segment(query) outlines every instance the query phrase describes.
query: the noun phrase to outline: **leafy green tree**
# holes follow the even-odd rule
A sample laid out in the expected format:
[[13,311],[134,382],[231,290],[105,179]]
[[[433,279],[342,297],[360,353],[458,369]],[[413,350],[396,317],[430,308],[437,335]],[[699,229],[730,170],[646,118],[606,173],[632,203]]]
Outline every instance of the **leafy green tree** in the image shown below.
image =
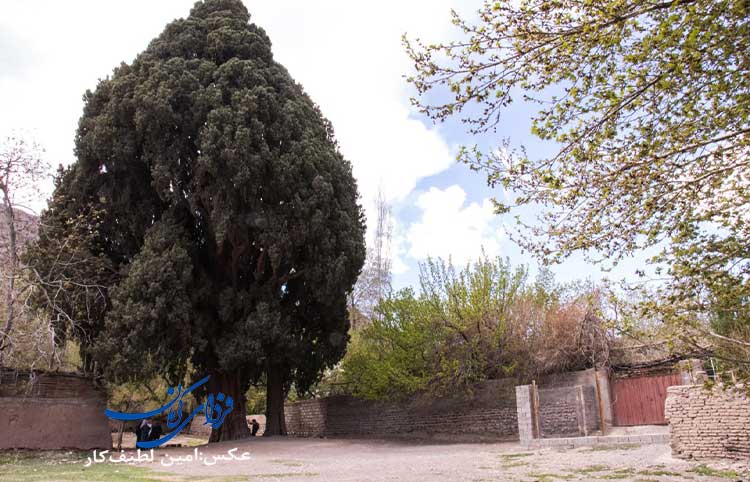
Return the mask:
[[[476,20],[465,20],[454,12],[452,20],[462,33],[455,42],[428,45],[404,39],[416,71],[409,79],[420,95],[413,101],[433,120],[460,118],[474,135],[502,127],[507,106],[522,99],[534,110],[531,133],[557,147],[551,156],[534,158],[504,142],[503,148],[486,152],[477,147],[464,147],[460,158],[472,168],[486,173],[489,186],[505,186],[516,198],[496,203],[499,214],[524,205],[542,207],[537,220],[519,216],[518,242],[546,261],[558,261],[578,250],[592,261],[613,263],[641,248],[659,247],[655,261],[668,268],[671,279],[670,296],[685,308],[694,294],[687,287],[707,282],[702,272],[721,270],[726,274],[748,271],[749,258],[735,247],[750,244],[750,231],[747,226],[750,134],[750,59],[747,40],[750,33],[750,4],[743,0],[526,0],[507,2],[486,0]],[[692,312],[693,322],[708,314]],[[744,282],[742,298],[750,295]]]
[[427,315],[425,303],[415,297],[413,290],[406,288],[383,299],[377,307],[378,316],[373,317],[368,324],[353,333],[347,354],[342,365],[344,379],[351,387],[352,392],[357,396],[373,399],[385,399],[426,389],[433,375],[431,358],[435,347],[443,335]]
[[510,340],[511,310],[524,291],[529,276],[525,267],[512,268],[509,260],[482,258],[458,271],[453,265],[442,260],[429,260],[421,266],[420,284],[422,298],[426,304],[428,315],[438,327],[446,331],[446,338],[437,348],[437,369],[442,385],[452,385],[467,386],[484,379],[500,377],[506,361],[502,358]]
[[482,258],[460,270],[441,260],[429,260],[421,265],[419,294],[407,288],[387,297],[377,307],[378,314],[369,325],[355,332],[342,366],[343,374],[353,393],[366,398],[393,398],[425,390],[444,392],[471,389],[472,385],[483,380],[510,377],[526,382],[541,374],[577,370],[601,364],[606,360],[606,341],[601,324],[594,315],[597,310],[595,291],[588,285],[562,286],[556,283],[549,272],[543,270],[535,282],[529,282],[526,268],[513,268],[507,260]]
[[[272,57],[270,40],[262,29],[249,22],[249,14],[240,0],[208,0],[196,3],[187,18],[174,21],[130,64],[122,64],[85,97],[85,106],[76,138],[77,160],[63,178],[49,212],[85,216],[90,208],[102,213],[89,247],[93,256],[106,258],[118,274],[106,290],[105,310],[98,314],[87,338],[88,348],[111,381],[138,381],[160,375],[175,383],[192,369],[198,378],[210,373],[208,392],[222,392],[234,398],[234,409],[211,437],[212,442],[247,436],[245,392],[264,376],[267,382],[267,435],[285,434],[283,402],[291,385],[303,392],[344,355],[348,328],[346,300],[364,261],[364,220],[350,163],[339,153],[331,125],[302,89]],[[66,227],[58,223],[46,229],[45,237],[65,236]]]

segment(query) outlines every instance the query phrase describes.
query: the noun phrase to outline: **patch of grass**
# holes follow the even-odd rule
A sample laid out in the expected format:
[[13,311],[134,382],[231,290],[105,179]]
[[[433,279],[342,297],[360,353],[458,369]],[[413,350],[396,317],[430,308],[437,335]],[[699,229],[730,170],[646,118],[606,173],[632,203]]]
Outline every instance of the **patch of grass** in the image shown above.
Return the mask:
[[[84,467],[88,452],[60,451],[15,451],[0,453],[0,482],[17,482],[21,480],[34,482],[51,481],[60,482],[75,481],[98,482],[123,482],[127,481],[144,482],[182,482],[199,480],[204,481],[206,477],[184,476],[163,472],[154,471],[148,468],[122,464],[95,464],[89,467]],[[233,482],[246,481],[247,477],[237,476],[225,476],[212,478],[212,482]]]
[[184,442],[187,447],[194,447],[206,445],[208,443],[204,440],[195,438],[191,438],[184,441]]
[[26,455],[22,453],[0,453],[0,466],[12,464],[18,464],[25,463],[27,458],[31,458]]
[[568,474],[541,473],[529,473],[525,475],[532,478],[536,481],[541,482],[553,482],[558,479],[563,480],[568,480],[573,478],[575,476]]
[[279,473],[257,474],[253,474],[249,475],[250,479],[257,478],[261,479],[270,478],[298,477],[310,477],[319,476],[319,473],[307,472],[290,472],[288,473]]
[[643,470],[638,472],[639,475],[654,476],[681,476],[682,474],[675,472],[664,470],[659,469],[657,470]]
[[273,459],[275,460],[271,460],[271,462],[289,467],[300,467],[304,465],[302,462],[294,460],[282,459]]
[[527,457],[535,455],[533,454],[535,453],[531,453],[525,452],[527,453],[519,453],[501,454],[500,457],[505,460],[507,461],[519,458]]
[[635,473],[635,469],[633,468],[621,468],[623,469],[618,469],[614,471],[614,473],[621,474],[633,474]]
[[[175,476],[178,478],[166,478],[162,480],[166,481],[193,482],[191,481],[205,482],[207,479],[207,477],[215,477],[213,476],[191,476],[185,479],[179,478],[181,476]],[[211,478],[212,482],[246,482],[247,478],[244,476],[224,476],[217,479]]]
[[166,474],[160,475],[145,468],[124,465],[118,466],[108,464],[94,465],[85,469],[81,463],[58,464],[54,465],[41,463],[37,464],[29,463],[22,464],[8,464],[0,467],[0,482],[15,482],[22,480],[31,482],[36,481],[47,481],[51,480],[58,481],[123,482],[127,481],[146,482],[159,482],[176,479]]
[[597,478],[606,479],[608,480],[623,479],[629,478],[631,474],[625,473],[614,473],[610,474],[598,475]]
[[725,470],[715,469],[703,464],[690,469],[688,472],[695,473],[700,475],[731,479],[735,479],[739,477],[738,473],[732,470]]
[[505,469],[511,468],[524,466],[528,466],[529,464],[525,462],[521,461],[516,462],[508,463],[502,465],[502,468]]
[[603,465],[594,465],[583,468],[572,470],[572,472],[582,474],[588,474],[597,472],[601,472],[610,470],[610,467]]
[[581,450],[581,452],[593,452],[610,451],[631,450],[636,449],[642,446],[638,444],[620,444],[618,445],[608,445],[596,446]]
[[655,479],[648,479],[638,478],[640,479],[635,479],[635,481],[633,482],[660,482],[659,480]]
[[0,466],[9,464],[18,465],[50,465],[70,463],[74,463],[86,460],[86,456],[91,452],[81,451],[40,451],[18,450],[0,452]]

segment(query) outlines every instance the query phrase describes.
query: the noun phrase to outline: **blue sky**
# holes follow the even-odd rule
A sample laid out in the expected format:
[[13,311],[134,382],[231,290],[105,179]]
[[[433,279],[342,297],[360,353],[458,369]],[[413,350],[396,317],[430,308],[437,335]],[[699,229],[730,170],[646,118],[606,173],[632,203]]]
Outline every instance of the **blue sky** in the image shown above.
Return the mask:
[[[381,187],[394,210],[396,225],[394,240],[394,286],[398,288],[417,283],[417,263],[427,256],[451,256],[459,264],[479,256],[483,247],[489,255],[509,256],[515,264],[529,264],[534,272],[536,264],[508,239],[504,221],[492,213],[489,198],[502,195],[487,188],[484,177],[455,162],[458,145],[464,144],[492,145],[504,137],[510,137],[513,145],[525,145],[533,156],[552,149],[529,136],[529,121],[532,111],[520,104],[505,113],[506,120],[495,135],[469,137],[455,121],[435,126],[409,106],[410,90],[402,77],[411,68],[399,40],[403,32],[428,42],[444,40],[456,34],[450,23],[450,8],[469,15],[481,5],[477,0],[423,0],[367,2],[348,0],[309,1],[297,0],[244,0],[255,22],[266,29],[273,43],[275,57],[302,84],[334,126],[343,153],[352,163],[364,204],[371,220],[375,195]],[[122,61],[130,62],[170,20],[188,15],[193,0],[72,1],[34,0],[4,0],[0,6],[0,104],[4,109],[0,121],[0,137],[19,129],[29,132],[46,148],[47,159],[53,165],[73,162],[73,138],[82,107],[81,95]],[[560,280],[632,277],[643,260],[629,260],[607,275],[578,256],[553,269]],[[41,201],[34,208],[41,209],[45,203]]]

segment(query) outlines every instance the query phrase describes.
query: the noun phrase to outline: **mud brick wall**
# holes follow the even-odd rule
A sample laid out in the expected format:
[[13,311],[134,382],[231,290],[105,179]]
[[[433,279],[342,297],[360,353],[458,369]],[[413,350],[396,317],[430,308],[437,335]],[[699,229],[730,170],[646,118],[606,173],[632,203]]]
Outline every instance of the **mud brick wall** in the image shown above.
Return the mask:
[[539,398],[539,426],[542,438],[551,437],[585,435],[596,431],[600,429],[596,394],[593,386],[575,386],[571,387],[541,388],[538,390]]
[[515,389],[508,381],[498,380],[484,383],[476,388],[471,396],[431,400],[416,398],[399,402],[381,402],[361,400],[348,396],[336,396],[323,399],[301,401],[285,407],[287,429],[290,435],[302,437],[350,436],[354,437],[444,434],[473,436],[481,438],[514,439],[518,437],[518,424],[516,412]]
[[718,388],[710,391],[699,385],[672,386],[667,389],[668,394],[665,404],[665,413],[671,429],[671,443],[673,455],[677,457],[698,459],[717,458],[745,460],[750,459],[750,400],[745,392],[738,390],[723,390]]
[[112,444],[108,421],[104,414],[106,403],[104,394],[87,378],[68,374],[41,374],[31,379],[27,376],[12,378],[7,373],[2,376],[3,383],[0,387],[0,449],[78,449],[111,448]]
[[600,429],[598,400],[596,394],[597,378],[602,404],[602,413],[606,425],[611,427],[613,423],[613,415],[610,392],[610,373],[604,369],[589,369],[580,371],[542,376],[536,381],[541,391],[554,388],[568,389],[581,385],[584,391],[586,422],[589,432]]
[[103,392],[95,386],[90,378],[71,373],[46,373],[42,372],[36,373],[6,369],[0,369],[0,397],[17,397],[64,399],[68,398],[79,399],[100,398],[104,396]]
[[[579,424],[579,417],[578,408],[575,403],[575,399],[571,400],[562,400],[540,403],[539,413],[540,417],[540,429],[542,437],[565,435],[579,435],[581,431]],[[544,398],[542,394],[544,391],[540,390],[540,401]]]
[[[212,429],[211,425],[205,424],[205,415],[196,415],[182,433],[200,436],[210,437]],[[262,436],[265,430],[266,417],[262,414],[254,414],[252,415],[247,415],[246,420],[249,428],[251,428],[251,422],[255,418],[259,425],[259,429],[256,436]]]

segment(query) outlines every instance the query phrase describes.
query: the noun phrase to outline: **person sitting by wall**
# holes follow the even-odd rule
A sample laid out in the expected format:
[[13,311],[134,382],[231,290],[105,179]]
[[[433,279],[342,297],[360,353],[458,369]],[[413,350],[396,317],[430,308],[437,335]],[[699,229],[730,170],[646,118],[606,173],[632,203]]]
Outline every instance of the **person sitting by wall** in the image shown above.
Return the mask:
[[160,438],[163,432],[162,427],[157,423],[155,423],[149,418],[143,419],[136,429],[135,433],[138,442],[143,441],[149,441],[156,440]]
[[162,436],[163,430],[161,425],[149,419],[150,423],[150,429],[147,440],[149,441],[158,440]]
[[135,433],[137,442],[146,441],[146,437],[147,433],[150,429],[149,419],[143,419],[138,425],[135,430]]

